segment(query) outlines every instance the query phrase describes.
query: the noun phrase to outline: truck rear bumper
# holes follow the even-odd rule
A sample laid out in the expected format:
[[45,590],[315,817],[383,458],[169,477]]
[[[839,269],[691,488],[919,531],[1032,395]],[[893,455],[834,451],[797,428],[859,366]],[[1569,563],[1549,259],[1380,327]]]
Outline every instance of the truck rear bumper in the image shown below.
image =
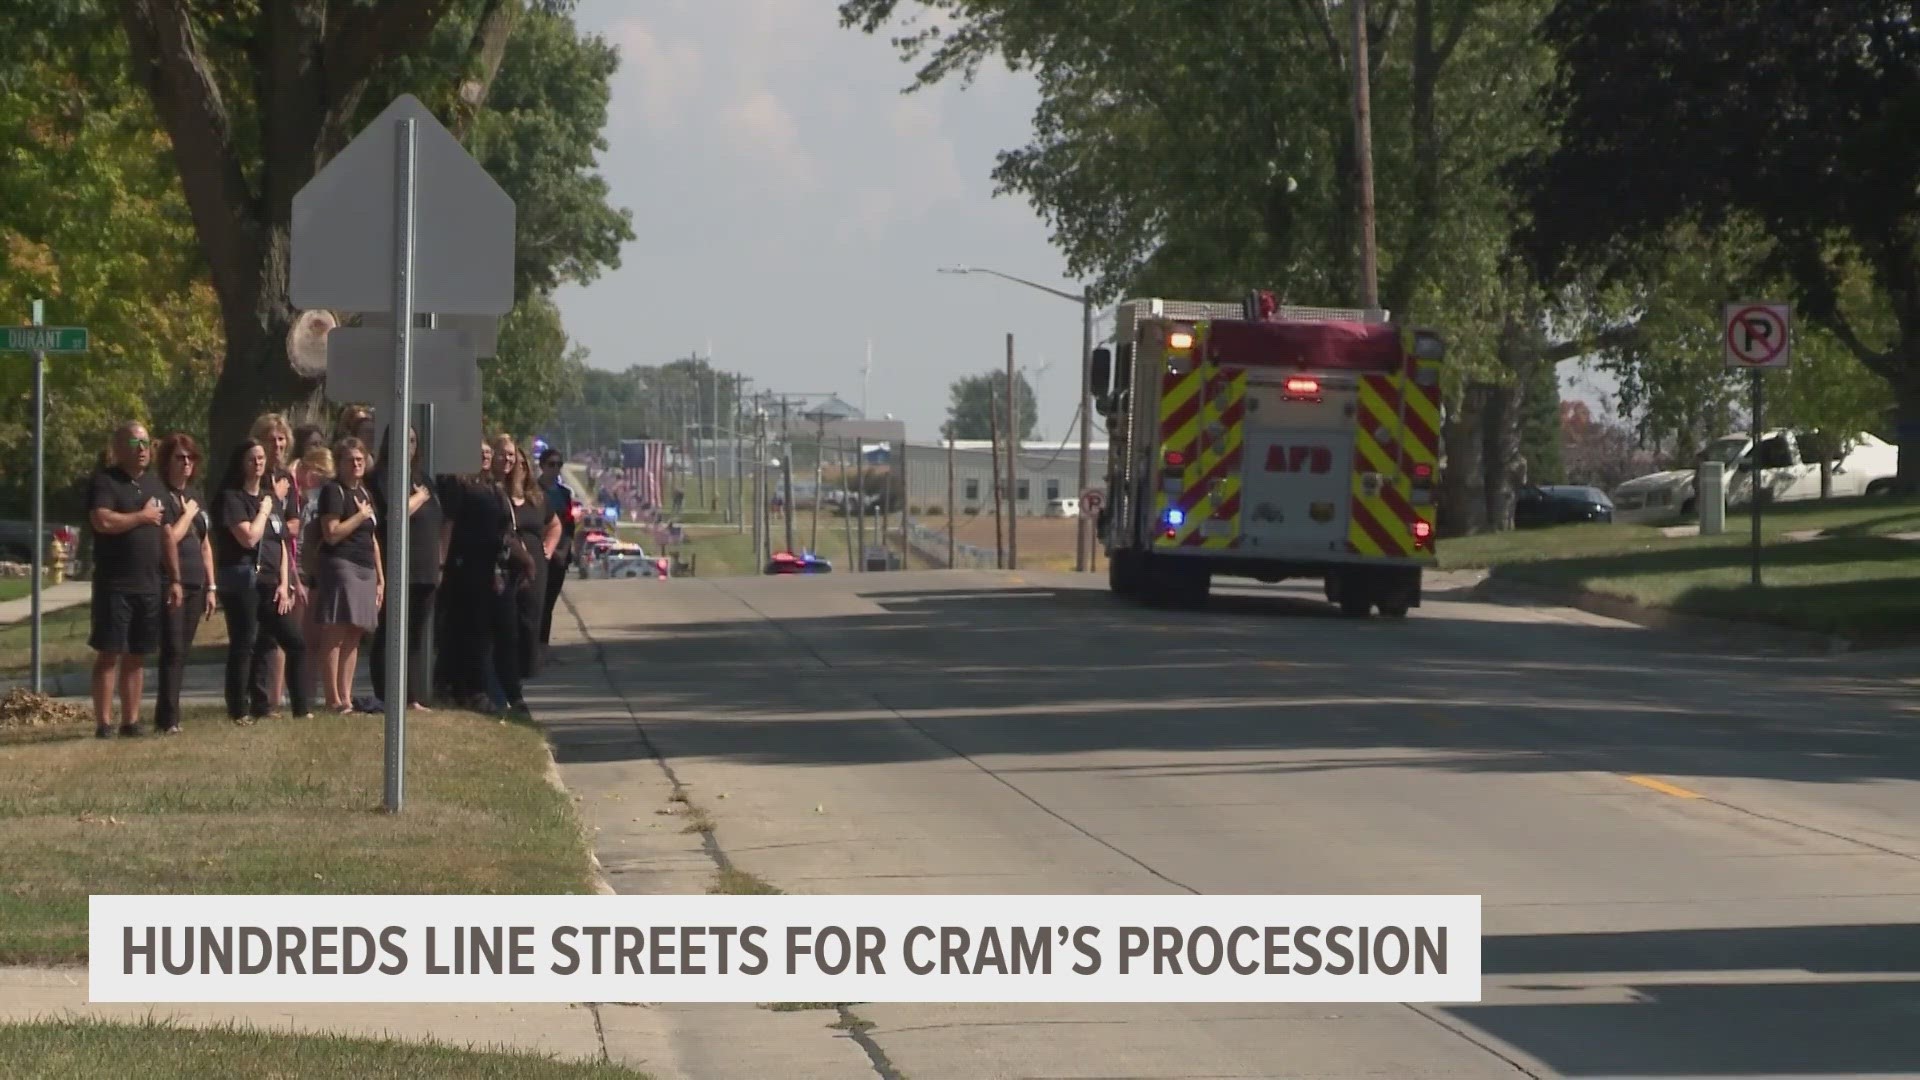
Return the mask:
[[1250,557],[1237,552],[1166,548],[1151,550],[1151,556],[1156,562],[1189,563],[1204,567],[1214,574],[1260,578],[1285,577],[1316,577],[1326,574],[1378,568],[1414,570],[1436,568],[1435,560],[1428,558],[1396,558],[1347,554],[1332,554],[1292,557],[1272,555]]

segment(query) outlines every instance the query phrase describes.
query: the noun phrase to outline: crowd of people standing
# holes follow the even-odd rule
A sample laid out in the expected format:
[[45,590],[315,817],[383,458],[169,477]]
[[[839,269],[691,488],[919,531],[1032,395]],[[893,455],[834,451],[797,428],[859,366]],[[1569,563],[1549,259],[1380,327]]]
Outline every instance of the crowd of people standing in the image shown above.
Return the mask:
[[[146,658],[157,653],[158,685],[153,728],[166,734],[181,731],[180,697],[186,662],[201,624],[222,613],[228,634],[223,686],[227,716],[240,725],[275,716],[384,711],[387,694],[405,694],[408,707],[425,711],[442,704],[494,714],[525,710],[524,688],[548,660],[552,615],[575,555],[577,497],[562,477],[563,457],[548,448],[535,469],[513,437],[502,433],[481,446],[482,468],[466,476],[429,475],[410,429],[405,463],[392,460],[392,432],[379,433],[372,410],[350,406],[331,433],[311,424],[296,428],[277,412],[259,417],[209,486],[203,483],[202,449],[189,434],[173,433],[155,444],[145,425],[131,421],[115,429],[106,461],[90,482],[86,506],[95,544],[90,644],[96,653],[92,684],[96,736],[143,735],[140,716]],[[409,603],[405,627],[390,626],[386,550],[393,536],[386,512],[395,483],[407,486]],[[386,653],[389,633],[405,634],[408,686],[389,686]],[[374,695],[354,696],[363,645]]]

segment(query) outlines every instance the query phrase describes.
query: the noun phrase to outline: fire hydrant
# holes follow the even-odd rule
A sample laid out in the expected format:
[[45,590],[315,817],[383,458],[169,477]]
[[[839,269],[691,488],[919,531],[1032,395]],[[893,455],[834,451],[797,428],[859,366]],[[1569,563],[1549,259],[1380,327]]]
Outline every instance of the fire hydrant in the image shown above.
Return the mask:
[[57,536],[51,539],[47,572],[49,585],[60,585],[64,580],[69,549],[61,538]]

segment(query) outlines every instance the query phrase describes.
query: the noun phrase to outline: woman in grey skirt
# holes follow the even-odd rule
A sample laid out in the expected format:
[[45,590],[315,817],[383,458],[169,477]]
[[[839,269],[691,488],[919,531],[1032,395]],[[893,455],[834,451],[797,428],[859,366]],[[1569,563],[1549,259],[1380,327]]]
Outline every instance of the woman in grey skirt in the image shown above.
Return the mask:
[[321,489],[318,513],[321,545],[312,617],[320,632],[321,677],[328,707],[343,714],[353,712],[352,692],[361,639],[377,627],[384,600],[384,567],[376,532],[376,507],[365,485],[369,453],[358,438],[346,437],[334,446],[335,479]]

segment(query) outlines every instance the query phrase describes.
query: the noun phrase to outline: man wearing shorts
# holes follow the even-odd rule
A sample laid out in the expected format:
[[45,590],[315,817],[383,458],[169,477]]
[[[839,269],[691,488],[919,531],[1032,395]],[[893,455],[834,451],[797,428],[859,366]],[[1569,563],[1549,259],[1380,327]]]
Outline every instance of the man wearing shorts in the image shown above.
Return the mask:
[[94,541],[90,647],[97,652],[91,687],[97,738],[111,738],[115,731],[110,719],[113,694],[117,684],[121,700],[120,735],[138,736],[145,658],[157,651],[165,603],[180,589],[176,546],[164,542],[163,507],[157,474],[148,471],[154,456],[149,432],[141,423],[129,421],[114,431],[111,464],[96,473],[89,488],[87,510]]

